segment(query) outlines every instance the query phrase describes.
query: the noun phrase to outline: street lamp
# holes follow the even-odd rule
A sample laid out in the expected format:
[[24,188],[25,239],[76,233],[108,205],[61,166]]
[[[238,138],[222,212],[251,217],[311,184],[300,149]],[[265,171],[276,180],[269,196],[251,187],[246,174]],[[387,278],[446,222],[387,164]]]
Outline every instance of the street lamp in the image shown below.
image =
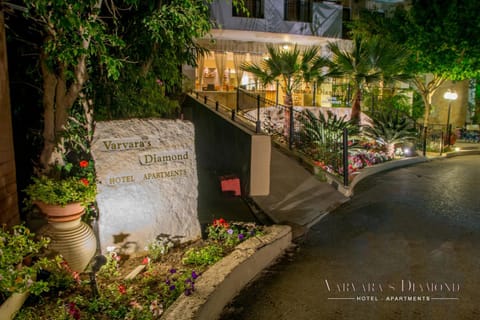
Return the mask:
[[449,89],[444,93],[443,98],[449,101],[448,109],[447,124],[447,138],[448,144],[450,147],[450,140],[451,134],[450,123],[451,103],[453,101],[457,99],[458,97],[457,93]]

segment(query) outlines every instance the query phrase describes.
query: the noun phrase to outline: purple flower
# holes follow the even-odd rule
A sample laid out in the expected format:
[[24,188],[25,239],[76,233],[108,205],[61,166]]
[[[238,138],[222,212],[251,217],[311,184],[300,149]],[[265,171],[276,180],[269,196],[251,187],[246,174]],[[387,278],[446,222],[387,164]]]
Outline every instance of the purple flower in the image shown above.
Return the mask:
[[238,237],[239,240],[243,240],[245,237],[243,234],[239,234]]
[[177,272],[178,271],[174,268],[172,268],[171,270],[170,268],[170,273],[173,274]]
[[175,291],[176,287],[175,285],[171,285],[169,288],[169,290],[173,291],[174,289]]
[[166,279],[165,283],[168,285],[170,285],[171,282],[170,279]]
[[186,290],[185,288],[185,292],[184,292],[186,296],[190,296],[192,292],[191,291],[191,290],[187,288]]
[[192,271],[191,276],[193,279],[197,279],[199,275],[194,271]]
[[227,232],[227,233],[231,235],[231,233],[232,235],[234,231],[232,229],[228,229]]

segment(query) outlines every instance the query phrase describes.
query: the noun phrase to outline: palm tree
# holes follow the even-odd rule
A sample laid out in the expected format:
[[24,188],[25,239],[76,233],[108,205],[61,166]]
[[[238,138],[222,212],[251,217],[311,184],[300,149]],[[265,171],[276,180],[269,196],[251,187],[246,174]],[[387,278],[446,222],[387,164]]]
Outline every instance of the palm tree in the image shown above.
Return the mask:
[[361,108],[361,98],[362,90],[372,84],[390,85],[396,81],[404,81],[410,77],[403,73],[405,62],[405,55],[403,49],[385,41],[376,35],[368,38],[356,35],[353,40],[352,46],[350,50],[341,48],[338,43],[329,43],[329,48],[332,53],[333,68],[330,72],[330,76],[340,78],[348,78],[353,86],[353,92],[351,118],[352,122],[359,123]]
[[402,144],[406,142],[414,142],[417,138],[417,134],[411,123],[406,118],[395,115],[391,112],[379,114],[373,118],[373,126],[365,126],[362,132],[364,136],[375,141],[376,143],[385,148],[388,156],[393,159],[395,155],[395,148],[397,144]]
[[257,64],[245,62],[241,65],[241,69],[251,73],[261,81],[265,85],[270,84],[277,80],[280,80],[280,85],[285,94],[285,103],[288,107],[293,105],[292,95],[294,91],[300,87],[303,81],[309,82],[315,80],[319,82],[323,81],[325,75],[322,73],[323,67],[328,66],[330,63],[328,59],[319,55],[318,47],[310,47],[302,51],[295,45],[292,50],[280,48],[267,44],[268,58]]

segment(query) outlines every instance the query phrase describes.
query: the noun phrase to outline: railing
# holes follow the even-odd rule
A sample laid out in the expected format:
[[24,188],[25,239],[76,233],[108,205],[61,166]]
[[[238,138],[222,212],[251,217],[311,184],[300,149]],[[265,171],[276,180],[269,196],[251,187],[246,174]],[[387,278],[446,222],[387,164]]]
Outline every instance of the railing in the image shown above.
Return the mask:
[[229,108],[229,107],[219,103],[218,101],[209,97],[205,95],[202,96],[199,91],[192,94],[196,99],[202,101],[208,108],[212,109],[233,121],[241,125],[245,128],[252,131],[256,131],[255,126],[256,128],[256,121],[252,120],[251,117],[246,116],[243,114],[239,113],[234,109]]
[[[202,101],[205,105],[248,129],[258,133],[264,133],[270,135],[279,144],[284,146],[290,150],[294,150],[308,158],[312,155],[306,152],[310,146],[304,140],[305,125],[309,125],[305,118],[305,113],[296,109],[291,106],[286,106],[270,99],[265,98],[265,90],[248,90],[237,88],[236,93],[237,108],[230,108],[221,104],[210,97],[206,95],[202,96],[200,92],[193,93],[197,99]],[[348,163],[348,133],[346,132],[339,132],[337,136],[332,136],[320,147],[317,159],[322,159],[323,164],[332,168],[338,174],[343,175],[345,185],[348,185],[348,165],[344,167],[343,163]]]
[[461,132],[459,136],[458,134],[452,130],[452,125],[450,124],[448,128],[446,124],[430,124],[427,128],[420,126],[419,131],[419,137],[421,137],[422,145],[420,149],[423,151],[423,155],[425,156],[427,152],[432,153],[438,153],[440,156],[449,147],[454,144],[456,139],[462,138]]

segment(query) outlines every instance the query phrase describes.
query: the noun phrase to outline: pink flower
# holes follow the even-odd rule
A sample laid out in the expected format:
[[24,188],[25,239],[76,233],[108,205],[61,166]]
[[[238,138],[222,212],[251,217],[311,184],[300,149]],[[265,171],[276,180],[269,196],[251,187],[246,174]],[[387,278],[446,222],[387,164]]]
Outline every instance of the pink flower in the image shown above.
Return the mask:
[[78,272],[74,271],[73,270],[72,275],[74,280],[78,283],[80,283],[81,282],[80,275]]
[[149,264],[150,260],[150,258],[149,257],[145,257],[142,261],[142,264],[145,265]]
[[68,310],[69,315],[73,317],[76,320],[80,319],[80,310],[79,310],[74,302],[70,302],[67,304]]
[[133,301],[130,301],[130,306],[131,306],[135,309],[139,310],[143,310],[143,306],[135,300],[131,300]]

